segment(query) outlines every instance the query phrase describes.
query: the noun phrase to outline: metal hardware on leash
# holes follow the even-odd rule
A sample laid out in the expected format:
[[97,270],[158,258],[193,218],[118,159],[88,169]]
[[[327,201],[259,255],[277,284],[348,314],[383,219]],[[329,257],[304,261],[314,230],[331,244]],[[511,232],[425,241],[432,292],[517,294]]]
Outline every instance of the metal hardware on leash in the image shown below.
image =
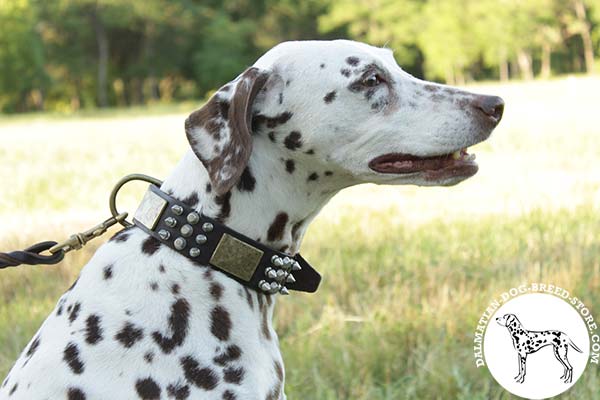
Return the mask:
[[[119,213],[116,207],[116,198],[119,191],[126,183],[135,180],[141,180],[158,186],[162,186],[162,181],[144,174],[130,174],[118,181],[111,192],[109,199],[109,206],[112,216],[99,224],[86,231],[72,235],[66,241],[59,243],[52,241],[41,242],[30,247],[22,251],[16,251],[8,253],[0,252],[0,269],[8,267],[15,267],[22,264],[36,265],[37,264],[56,264],[62,260],[67,252],[74,250],[78,250],[85,246],[89,241],[102,235],[112,226],[118,223],[127,228],[133,224],[125,220],[129,214],[126,212]],[[49,251],[51,255],[46,255],[40,254],[45,251]]]
[[66,253],[72,250],[79,250],[89,241],[100,236],[106,232],[108,228],[127,219],[128,213],[124,212],[115,217],[111,217],[99,224],[86,231],[69,236],[71,237],[63,242],[55,245],[49,249],[50,253],[54,254],[61,251]]

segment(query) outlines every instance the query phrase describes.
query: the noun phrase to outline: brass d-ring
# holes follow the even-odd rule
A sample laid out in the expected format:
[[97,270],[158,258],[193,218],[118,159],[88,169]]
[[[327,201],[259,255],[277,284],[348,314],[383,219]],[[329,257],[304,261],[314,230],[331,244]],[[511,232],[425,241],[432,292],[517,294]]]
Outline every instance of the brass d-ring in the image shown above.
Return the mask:
[[[126,183],[136,180],[143,181],[153,184],[159,187],[162,185],[162,181],[147,175],[141,174],[131,174],[124,177],[116,183],[110,195],[109,201],[109,205],[110,211],[113,217],[117,218],[120,214],[116,206],[116,198],[119,191]],[[133,226],[132,224],[124,219],[119,219],[118,222],[125,227]]]

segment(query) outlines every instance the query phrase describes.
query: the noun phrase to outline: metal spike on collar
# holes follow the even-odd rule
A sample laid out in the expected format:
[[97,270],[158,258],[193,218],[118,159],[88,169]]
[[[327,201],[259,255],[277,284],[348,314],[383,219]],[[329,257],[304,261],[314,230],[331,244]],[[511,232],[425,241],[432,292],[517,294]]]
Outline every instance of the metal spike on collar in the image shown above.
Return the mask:
[[292,271],[300,271],[302,269],[300,265],[297,261],[294,261],[292,265]]
[[277,271],[270,267],[269,267],[265,269],[265,273],[268,278],[273,279],[277,278]]
[[279,293],[282,295],[288,295],[290,294],[288,289],[284,286],[279,290]]
[[295,277],[290,273],[291,274],[288,274],[285,281],[287,282],[285,283],[295,283],[296,281]]

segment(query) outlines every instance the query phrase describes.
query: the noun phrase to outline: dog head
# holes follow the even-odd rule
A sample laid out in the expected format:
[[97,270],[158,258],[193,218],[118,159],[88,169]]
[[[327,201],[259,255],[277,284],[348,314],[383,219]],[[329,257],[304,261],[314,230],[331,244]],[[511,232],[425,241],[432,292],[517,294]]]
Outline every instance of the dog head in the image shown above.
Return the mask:
[[253,140],[268,140],[282,152],[312,166],[338,172],[347,178],[347,184],[366,182],[397,184],[438,185],[453,185],[475,174],[478,168],[467,148],[488,138],[502,117],[504,103],[499,97],[474,94],[454,88],[416,79],[398,66],[390,50],[346,40],[285,42],[271,49],[250,68],[232,82],[219,89],[204,107],[191,115],[186,122],[186,131],[193,150],[207,168],[214,187],[221,193],[231,188],[240,177],[249,159]]
[[496,320],[497,323],[502,326],[508,327],[513,326],[511,327],[516,327],[519,323],[518,319],[517,319],[516,315],[512,314],[506,314],[501,317],[497,317]]

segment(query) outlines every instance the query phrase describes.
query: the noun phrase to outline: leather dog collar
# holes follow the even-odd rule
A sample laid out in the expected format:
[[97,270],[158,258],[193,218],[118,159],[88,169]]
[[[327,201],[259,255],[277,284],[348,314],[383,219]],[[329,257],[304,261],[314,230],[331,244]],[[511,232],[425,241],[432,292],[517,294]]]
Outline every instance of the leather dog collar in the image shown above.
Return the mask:
[[288,290],[316,292],[322,277],[298,254],[293,257],[272,249],[229,228],[211,218],[207,217],[160,190],[157,186],[151,184],[133,218],[134,224],[153,237],[187,258],[200,265],[207,265],[224,273],[249,288],[271,294],[277,293],[288,294]]

